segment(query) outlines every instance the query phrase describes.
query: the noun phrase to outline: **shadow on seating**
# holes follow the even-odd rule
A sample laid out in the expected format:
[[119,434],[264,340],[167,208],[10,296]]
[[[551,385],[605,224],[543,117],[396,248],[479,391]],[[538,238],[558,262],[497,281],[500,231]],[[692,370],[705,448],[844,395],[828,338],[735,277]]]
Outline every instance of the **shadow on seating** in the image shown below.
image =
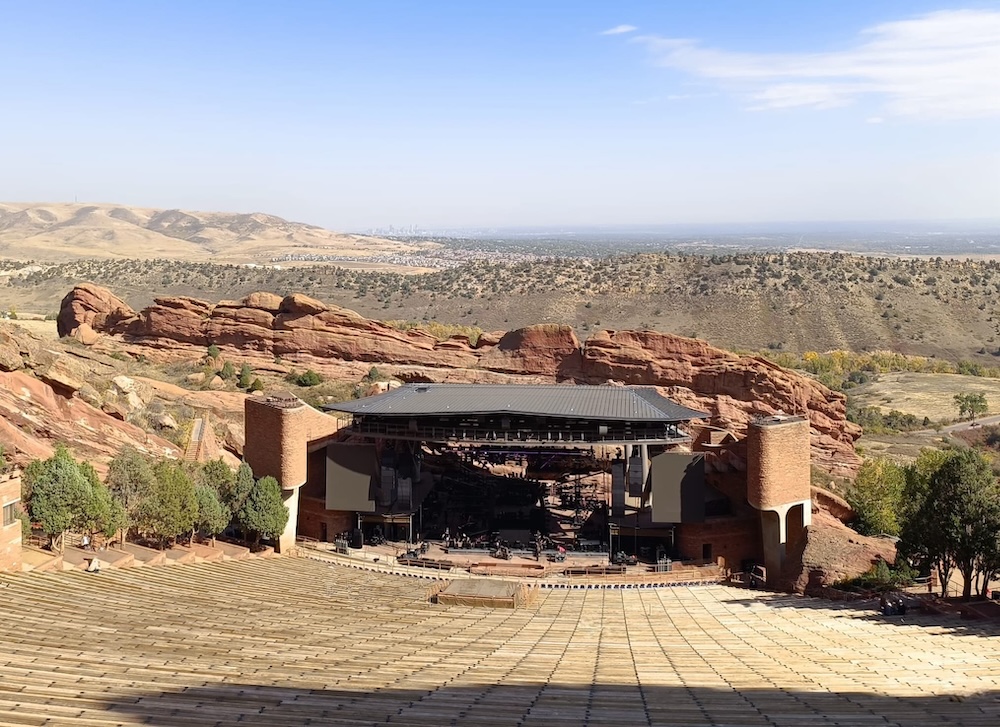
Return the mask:
[[1000,692],[992,691],[969,696],[887,697],[871,693],[780,690],[759,688],[737,690],[717,688],[600,684],[589,686],[549,683],[531,684],[444,685],[417,690],[402,689],[356,690],[279,687],[232,683],[134,695],[132,703],[108,703],[108,724],[116,720],[171,726],[199,727],[211,725],[372,725],[461,725],[465,727],[496,727],[519,724],[552,727],[575,725],[650,725],[665,724],[746,726],[771,725],[851,725],[870,724],[911,725],[1000,724]]

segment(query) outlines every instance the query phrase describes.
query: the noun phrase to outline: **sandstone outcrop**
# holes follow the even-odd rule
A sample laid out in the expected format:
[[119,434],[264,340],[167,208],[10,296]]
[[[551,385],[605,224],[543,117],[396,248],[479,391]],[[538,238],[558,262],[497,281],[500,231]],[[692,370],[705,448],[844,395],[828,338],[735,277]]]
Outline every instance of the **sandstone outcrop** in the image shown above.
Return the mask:
[[[197,396],[208,393],[179,390],[192,401],[177,401],[169,391],[160,391],[147,379],[122,375],[126,362],[101,353],[98,346],[87,348],[46,340],[14,323],[0,322],[0,347],[11,353],[5,371],[0,370],[0,441],[9,457],[22,467],[32,459],[49,457],[58,443],[67,446],[76,457],[89,461],[102,473],[109,460],[127,444],[155,456],[181,456],[181,451],[173,443],[143,429],[140,425],[148,421],[156,428],[167,430],[171,422],[180,427],[176,414],[190,416],[190,407],[208,408],[233,417],[242,416],[242,394],[238,405],[220,393],[212,393],[207,406]],[[96,314],[91,308],[86,315]]]
[[65,296],[59,316],[59,332],[66,336],[85,323],[96,330],[149,350],[175,351],[187,347],[227,346],[246,359],[272,363],[277,356],[328,373],[360,372],[373,364],[406,381],[522,381],[602,384],[609,381],[657,386],[677,402],[712,414],[712,424],[727,427],[740,437],[753,418],[781,412],[808,415],[813,429],[812,450],[814,463],[835,474],[852,475],[861,463],[852,446],[861,429],[846,420],[845,397],[804,376],[756,357],[735,355],[700,340],[652,331],[600,331],[581,344],[571,327],[551,324],[537,325],[503,333],[484,333],[473,346],[464,336],[441,341],[420,330],[400,330],[303,295],[291,295],[281,299],[271,293],[254,293],[237,302],[227,301],[214,305],[187,297],[163,297],[141,312],[133,311],[109,291],[94,285],[81,285]]
[[805,537],[793,546],[786,559],[778,585],[781,589],[811,595],[823,595],[823,586],[831,586],[841,580],[857,577],[866,572],[880,559],[893,563],[896,556],[896,546],[891,540],[860,535],[839,520],[832,514],[814,505],[813,519]]
[[96,285],[85,284],[76,287],[63,299],[57,321],[57,331],[61,337],[73,335],[81,325],[86,324],[95,331],[103,331],[114,328],[122,322],[134,316],[134,311],[123,301],[108,290]]
[[176,447],[169,442],[96,408],[77,397],[68,397],[57,388],[22,371],[0,373],[0,440],[5,443],[8,452],[25,458],[46,457],[51,455],[55,445],[60,443],[68,445],[76,456],[85,458],[99,469],[125,445],[130,444],[152,455],[181,455]]

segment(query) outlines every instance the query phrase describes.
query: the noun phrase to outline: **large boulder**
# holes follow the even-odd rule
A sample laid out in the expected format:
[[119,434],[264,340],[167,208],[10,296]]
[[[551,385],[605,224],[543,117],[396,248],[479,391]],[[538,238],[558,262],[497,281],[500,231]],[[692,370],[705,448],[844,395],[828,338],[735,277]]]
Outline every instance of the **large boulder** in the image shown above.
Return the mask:
[[852,444],[861,434],[861,428],[846,419],[846,397],[807,377],[757,357],[738,355],[712,346],[705,341],[652,331],[601,331],[585,342],[583,348],[582,380],[588,383],[602,383],[609,379],[631,384],[644,384],[665,387],[665,395],[685,405],[712,414],[712,423],[727,428],[742,436],[750,422],[759,417],[782,413],[807,415],[813,428],[812,451],[814,463],[836,474],[851,476],[861,464]]
[[19,370],[25,365],[18,349],[11,345],[4,343],[0,343],[0,371],[9,372]]
[[37,378],[22,371],[0,374],[0,439],[20,463],[32,458],[49,456],[55,444],[65,444],[78,457],[91,462],[103,473],[106,463],[126,445],[133,445],[142,452],[156,456],[179,456],[180,452],[170,443],[131,424],[124,422],[125,413],[108,404],[98,408],[75,396],[70,397],[59,372],[60,364],[50,378]]
[[71,336],[81,324],[87,324],[95,331],[117,331],[124,322],[136,317],[135,311],[122,300],[105,288],[93,284],[85,283],[75,287],[63,298],[57,320],[57,332],[60,337]]
[[831,586],[839,581],[856,577],[865,573],[880,559],[890,563],[895,562],[896,546],[891,540],[860,535],[824,509],[814,509],[811,525],[797,543],[791,544],[777,586],[783,590],[822,596],[824,587]]

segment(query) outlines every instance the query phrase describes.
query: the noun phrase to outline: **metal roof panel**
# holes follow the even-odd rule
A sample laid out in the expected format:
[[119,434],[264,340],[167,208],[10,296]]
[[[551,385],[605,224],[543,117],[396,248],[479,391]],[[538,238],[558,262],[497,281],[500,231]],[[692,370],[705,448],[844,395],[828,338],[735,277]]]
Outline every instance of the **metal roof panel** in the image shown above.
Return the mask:
[[499,414],[505,413],[530,416],[544,416],[578,419],[676,422],[709,417],[706,413],[684,407],[660,395],[655,388],[635,386],[444,384],[408,384],[385,393],[360,399],[325,405],[324,410],[383,417],[410,416]]

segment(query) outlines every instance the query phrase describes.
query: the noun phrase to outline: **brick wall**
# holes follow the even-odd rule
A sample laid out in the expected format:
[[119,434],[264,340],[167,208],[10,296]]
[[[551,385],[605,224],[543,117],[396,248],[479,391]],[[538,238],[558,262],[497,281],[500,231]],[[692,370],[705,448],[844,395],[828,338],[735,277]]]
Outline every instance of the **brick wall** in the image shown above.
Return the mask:
[[747,465],[747,494],[750,504],[759,509],[770,509],[782,504],[810,499],[810,426],[808,420],[797,417],[783,420],[768,420],[752,423],[748,430]]
[[323,541],[323,524],[326,524],[326,540],[331,541],[340,533],[351,530],[357,527],[357,518],[354,512],[325,510],[325,499],[309,497],[301,497],[299,504],[298,531],[299,535]]
[[293,489],[303,484],[307,477],[307,450],[310,442],[330,437],[338,431],[340,423],[336,418],[322,413],[294,398],[287,399],[248,397],[245,401],[245,439],[244,456],[257,478],[268,475],[275,477],[284,489]]
[[753,560],[761,563],[763,559],[759,518],[755,517],[746,518],[711,518],[702,523],[686,523],[676,526],[676,543],[678,551],[683,557],[691,559],[701,559],[704,544],[710,544],[713,559],[724,558],[726,566],[734,570],[739,570],[744,560]]
[[[9,525],[4,527],[0,519],[0,571],[20,571],[22,562],[21,549],[21,521],[16,519]],[[21,490],[21,482],[19,474],[8,474],[0,475],[0,507],[20,500]]]

